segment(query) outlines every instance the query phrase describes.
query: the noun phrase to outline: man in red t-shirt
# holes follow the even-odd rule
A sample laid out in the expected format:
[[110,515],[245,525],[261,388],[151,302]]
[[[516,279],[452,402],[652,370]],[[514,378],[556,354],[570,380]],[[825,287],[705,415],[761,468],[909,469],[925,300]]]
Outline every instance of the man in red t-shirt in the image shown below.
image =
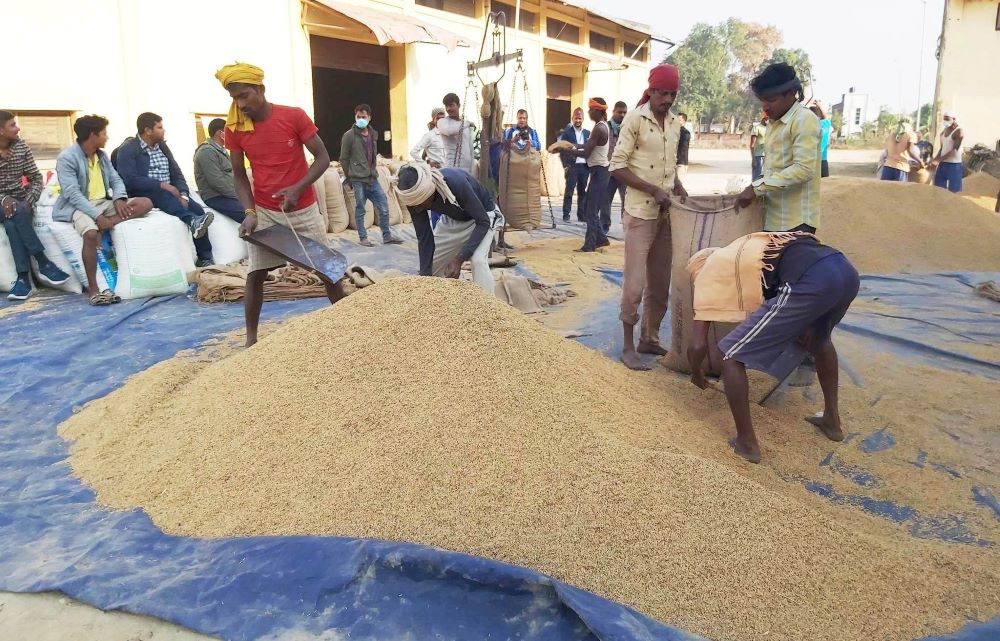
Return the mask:
[[[230,150],[236,194],[244,207],[246,216],[240,228],[241,236],[275,225],[290,226],[299,235],[326,244],[326,223],[318,208],[313,183],[322,176],[330,164],[329,155],[315,125],[304,111],[298,108],[271,104],[266,101],[262,70],[245,62],[221,68],[215,75],[233,99],[226,123],[226,146]],[[263,300],[263,287],[268,271],[286,264],[285,258],[250,243],[249,249],[249,268],[246,285],[245,308],[248,347],[256,343],[259,318]],[[345,293],[339,284],[325,286],[331,304],[344,297]],[[249,159],[254,179],[252,190],[245,168],[244,156]],[[307,165],[303,145],[315,157],[312,166]]]

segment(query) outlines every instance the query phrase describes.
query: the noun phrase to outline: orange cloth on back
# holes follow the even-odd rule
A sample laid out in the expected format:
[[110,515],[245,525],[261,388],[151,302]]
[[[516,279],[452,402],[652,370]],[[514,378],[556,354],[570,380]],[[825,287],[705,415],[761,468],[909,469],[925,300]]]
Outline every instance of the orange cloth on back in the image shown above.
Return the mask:
[[693,301],[694,321],[742,322],[763,303],[764,270],[769,267],[765,263],[765,258],[776,258],[787,243],[809,234],[756,232],[742,237],[723,248],[706,248],[693,255],[688,262],[687,269],[693,280],[694,286]]

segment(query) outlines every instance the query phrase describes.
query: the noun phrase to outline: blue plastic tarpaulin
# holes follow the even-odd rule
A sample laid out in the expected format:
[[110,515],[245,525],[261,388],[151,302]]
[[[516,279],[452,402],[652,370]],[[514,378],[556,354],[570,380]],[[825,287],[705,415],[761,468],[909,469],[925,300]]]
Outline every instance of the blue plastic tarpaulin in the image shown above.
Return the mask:
[[[0,589],[19,592],[59,591],[98,607],[152,615],[225,639],[279,639],[288,632],[317,633],[333,629],[352,639],[527,639],[678,640],[698,638],[652,620],[632,610],[527,569],[424,546],[333,537],[267,537],[204,539],[164,535],[142,511],[114,512],[99,506],[92,490],[70,475],[67,446],[55,429],[74,409],[119,387],[130,375],[242,325],[242,305],[200,305],[183,296],[136,301],[93,311],[80,296],[52,296],[20,312],[0,317],[0,379],[6,382],[0,394]],[[977,341],[995,342],[1000,332],[992,310],[956,288],[979,275],[939,275],[927,277],[865,278],[865,284],[894,302],[902,313],[869,318],[851,314],[844,327],[904,355],[995,377],[999,365],[977,359],[949,337],[953,331]],[[587,315],[585,343],[612,353],[621,337],[615,299],[597,302],[594,315]],[[402,258],[415,268],[415,252],[405,248],[376,248],[365,253],[352,246],[352,260],[376,267],[397,266]],[[264,304],[264,320],[287,318],[326,306],[323,298],[305,301]],[[980,641],[1000,638],[1000,621],[972,623],[958,634],[933,639]],[[891,434],[859,436],[865,447],[890,448]],[[996,503],[996,491],[982,487],[978,501],[986,507]],[[942,325],[928,330],[927,320]],[[933,357],[922,352],[931,344]]]

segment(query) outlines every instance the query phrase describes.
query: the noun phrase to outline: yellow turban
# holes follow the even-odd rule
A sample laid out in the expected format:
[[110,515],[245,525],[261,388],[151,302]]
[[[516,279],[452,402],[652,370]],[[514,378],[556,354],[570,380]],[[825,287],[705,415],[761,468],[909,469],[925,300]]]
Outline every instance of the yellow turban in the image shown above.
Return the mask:
[[[264,73],[260,68],[250,64],[237,62],[223,67],[216,72],[215,76],[226,89],[230,83],[240,83],[254,85],[263,85]],[[238,108],[235,99],[231,105],[226,121],[226,126],[234,132],[249,131],[254,131],[254,123]]]

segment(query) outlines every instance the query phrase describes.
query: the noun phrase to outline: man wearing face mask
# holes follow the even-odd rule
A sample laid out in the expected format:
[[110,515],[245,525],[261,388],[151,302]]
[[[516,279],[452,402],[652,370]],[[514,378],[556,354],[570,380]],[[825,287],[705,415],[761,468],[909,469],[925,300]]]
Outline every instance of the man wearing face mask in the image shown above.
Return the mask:
[[378,215],[378,220],[382,235],[382,245],[401,244],[402,240],[392,234],[389,221],[387,196],[378,182],[376,151],[377,132],[370,126],[371,107],[366,104],[359,104],[355,109],[355,125],[343,135],[341,148],[340,161],[346,177],[351,183],[355,198],[355,217],[360,245],[372,248],[375,244],[368,238],[364,220],[366,201],[371,201]]
[[946,112],[943,117],[939,151],[937,155],[931,162],[931,167],[937,167],[934,177],[934,186],[945,188],[954,193],[962,192],[964,169],[961,154],[961,147],[964,135],[958,124],[957,119],[954,114]]

